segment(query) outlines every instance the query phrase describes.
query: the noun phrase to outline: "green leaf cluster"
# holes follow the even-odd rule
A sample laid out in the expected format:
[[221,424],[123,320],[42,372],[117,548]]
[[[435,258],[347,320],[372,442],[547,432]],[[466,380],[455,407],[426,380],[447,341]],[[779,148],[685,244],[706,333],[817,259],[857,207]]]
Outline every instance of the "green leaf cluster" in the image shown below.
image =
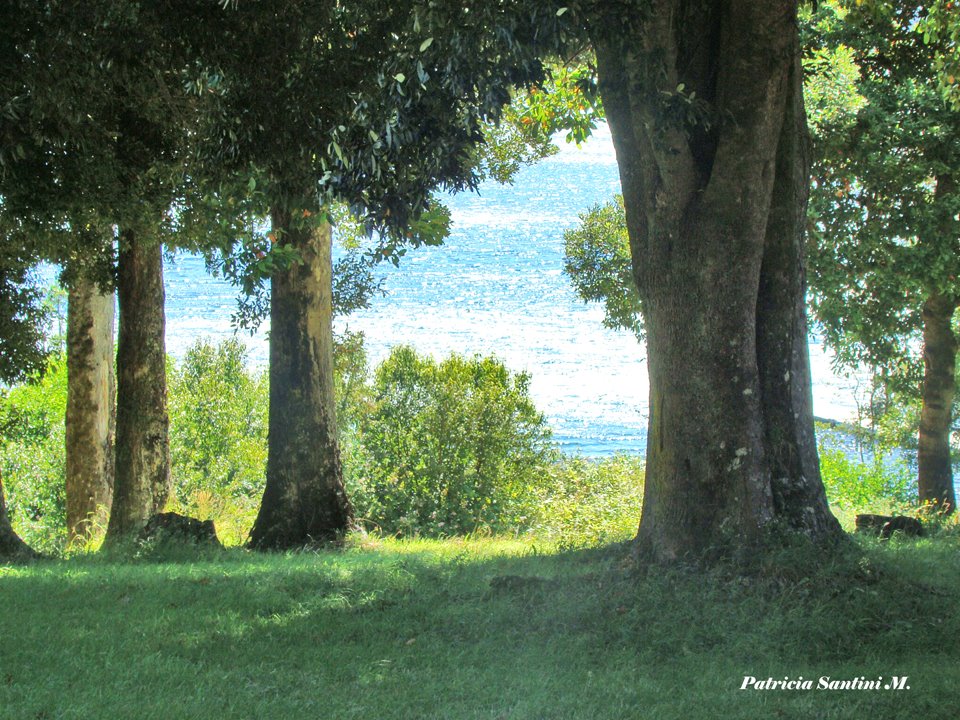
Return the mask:
[[16,382],[45,369],[50,348],[44,330],[50,312],[44,301],[40,283],[33,273],[33,261],[28,250],[13,242],[0,245],[0,383]]
[[359,420],[353,455],[348,458],[348,486],[358,516],[386,533],[434,535],[438,536],[521,528],[533,521],[541,492],[549,483],[549,465],[558,457],[545,417],[537,411],[529,395],[529,375],[512,373],[496,358],[451,356],[440,362],[419,355],[410,347],[399,347],[375,370],[371,407]]
[[960,110],[960,7],[955,0],[933,0],[925,6],[926,13],[919,19],[918,30],[923,33],[924,41],[934,49],[933,67],[937,73],[940,88],[944,98],[956,108]]
[[924,302],[934,294],[960,299],[960,193],[957,188],[957,170],[960,166],[960,114],[942,98],[933,69],[934,49],[924,43],[916,23],[923,14],[912,2],[823,4],[815,18],[807,58],[807,98],[813,109],[815,150],[809,224],[809,275],[811,304],[825,338],[844,365],[866,364],[900,384],[900,389],[915,388],[921,372],[918,341]]
[[905,508],[917,505],[917,489],[915,473],[902,458],[898,458],[881,451],[877,445],[866,461],[859,461],[852,457],[844,442],[849,443],[849,438],[821,428],[819,453],[821,473],[829,502],[845,509],[863,512],[883,512],[890,511],[903,512]]
[[387,5],[371,2],[340,4],[313,2],[240,3],[218,17],[214,42],[194,41],[204,62],[220,80],[213,94],[215,107],[199,138],[201,151],[213,175],[257,169],[269,205],[312,210],[344,201],[370,232],[402,245],[412,222],[432,206],[431,193],[438,188],[458,190],[474,187],[479,180],[474,151],[484,140],[483,126],[500,119],[513,87],[543,79],[542,58],[565,45],[565,25],[550,4],[526,2],[451,4],[405,0]]
[[640,296],[633,278],[631,254],[622,195],[618,195],[612,202],[594,208],[580,216],[580,225],[564,233],[564,273],[569,278],[578,294],[585,302],[602,303],[604,310],[603,325],[612,329],[630,330],[639,340],[643,339],[643,320]]
[[169,369],[171,463],[177,500],[184,505],[196,505],[204,494],[212,495],[221,503],[249,502],[249,498],[260,498],[266,461],[267,397],[268,393],[266,373],[250,373],[246,366],[247,350],[239,340],[231,339],[215,345],[207,341],[199,341],[189,348],[182,361]]
[[534,142],[548,140],[557,133],[564,132],[566,142],[582,143],[590,136],[604,116],[602,103],[599,92],[595,63],[591,57],[573,59],[566,63],[551,63],[545,80],[516,95],[507,112],[506,118],[511,126],[518,128],[521,134]]
[[66,360],[63,355],[54,355],[43,373],[35,373],[29,381],[4,391],[0,397],[0,468],[7,496],[8,511],[16,523],[21,537],[38,551],[47,552],[62,549],[66,539],[65,455],[64,420],[66,408],[66,389],[67,383]]

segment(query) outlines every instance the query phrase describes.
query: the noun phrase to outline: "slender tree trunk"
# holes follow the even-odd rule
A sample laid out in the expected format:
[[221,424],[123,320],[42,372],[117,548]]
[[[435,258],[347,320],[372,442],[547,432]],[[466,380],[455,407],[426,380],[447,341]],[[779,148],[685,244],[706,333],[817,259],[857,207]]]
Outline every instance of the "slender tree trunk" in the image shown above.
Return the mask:
[[955,383],[957,340],[952,329],[952,320],[957,304],[957,299],[934,292],[926,301],[922,311],[924,372],[922,390],[922,406],[918,440],[918,485],[920,502],[935,504],[938,509],[950,513],[957,507],[952,473],[950,439]]
[[19,537],[13,529],[6,508],[2,477],[0,477],[0,560],[21,560],[34,558],[39,555]]
[[164,295],[161,244],[131,231],[122,234],[118,270],[119,330],[117,358],[117,402],[115,485],[106,541],[113,542],[139,532],[151,515],[163,509],[170,491],[168,416],[166,404]]
[[331,227],[325,223],[315,228],[294,223],[289,211],[276,208],[272,214],[273,228],[285,242],[298,250],[302,261],[272,276],[271,296],[270,363],[270,396],[267,482],[260,510],[250,536],[251,547],[262,549],[280,549],[302,546],[310,542],[339,539],[348,528],[352,511],[345,493],[336,427],[333,372]]
[[645,493],[637,546],[642,555],[661,561],[703,556],[711,551],[757,548],[769,523],[777,521],[821,540],[839,535],[839,526],[829,512],[819,474],[811,411],[802,260],[802,227],[806,198],[805,120],[800,99],[795,3],[683,3],[678,0],[656,0],[636,26],[615,17],[598,18],[595,35],[601,90],[619,162],[635,276],[641,296],[647,331],[650,407]]
[[106,525],[112,498],[114,465],[115,384],[114,363],[114,293],[102,293],[95,282],[80,277],[69,290],[67,330],[67,352],[68,386],[66,417],[66,504],[68,539],[88,537],[95,527]]

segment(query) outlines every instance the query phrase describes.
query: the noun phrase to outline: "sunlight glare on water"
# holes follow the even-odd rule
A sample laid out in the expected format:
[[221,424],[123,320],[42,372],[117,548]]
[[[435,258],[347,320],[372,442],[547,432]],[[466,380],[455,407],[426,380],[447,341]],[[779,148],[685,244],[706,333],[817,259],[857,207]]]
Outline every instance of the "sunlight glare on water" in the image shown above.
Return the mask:
[[[562,232],[576,225],[579,214],[611,199],[620,187],[609,131],[603,126],[583,148],[562,144],[560,153],[520,172],[512,186],[483,185],[479,194],[464,194],[446,198],[453,215],[452,235],[443,246],[409,251],[399,269],[383,266],[388,296],[376,299],[372,308],[337,321],[337,328],[364,332],[370,363],[377,363],[396,345],[407,344],[440,358],[452,352],[498,355],[511,369],[529,372],[534,400],[553,425],[556,438],[566,450],[592,455],[644,451],[648,404],[648,389],[643,349],[631,334],[602,328],[602,309],[580,302],[562,273]],[[166,268],[168,351],[179,357],[199,337],[218,339],[231,334],[230,316],[235,306],[235,289],[207,275],[199,258],[180,256]],[[855,408],[851,383],[832,374],[828,355],[816,343],[811,347],[816,415],[840,419],[848,419]],[[266,336],[263,330],[253,337],[245,335],[255,364],[266,364]]]

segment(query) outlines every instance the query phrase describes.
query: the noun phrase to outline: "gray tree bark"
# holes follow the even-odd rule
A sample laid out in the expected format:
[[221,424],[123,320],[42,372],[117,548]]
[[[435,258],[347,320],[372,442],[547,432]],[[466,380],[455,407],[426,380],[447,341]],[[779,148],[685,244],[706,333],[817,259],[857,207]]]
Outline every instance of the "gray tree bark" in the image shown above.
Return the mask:
[[601,91],[618,158],[634,268],[647,328],[650,407],[645,493],[637,541],[639,553],[658,562],[761,547],[772,524],[786,525],[819,541],[837,537],[841,529],[827,508],[814,439],[804,301],[803,234],[808,173],[795,2],[758,3],[733,0],[718,3],[653,0],[648,11],[614,9],[592,20]]
[[104,293],[90,280],[80,277],[68,291],[67,352],[68,383],[65,434],[66,456],[66,506],[68,539],[86,538],[98,527],[105,527],[112,499],[114,466],[115,391],[114,354],[114,298],[112,292]]
[[117,360],[117,397],[115,482],[106,542],[112,543],[140,532],[151,515],[163,509],[170,491],[169,422],[166,403],[164,294],[161,245],[156,241],[129,230],[122,234],[118,273],[119,326]]
[[259,549],[280,549],[298,547],[313,542],[340,539],[349,526],[352,510],[344,488],[336,425],[333,372],[331,227],[325,223],[315,228],[296,223],[288,210],[276,208],[272,214],[273,226],[284,242],[299,250],[301,262],[272,276],[270,346],[270,394],[267,481],[261,506],[250,537],[250,546]]

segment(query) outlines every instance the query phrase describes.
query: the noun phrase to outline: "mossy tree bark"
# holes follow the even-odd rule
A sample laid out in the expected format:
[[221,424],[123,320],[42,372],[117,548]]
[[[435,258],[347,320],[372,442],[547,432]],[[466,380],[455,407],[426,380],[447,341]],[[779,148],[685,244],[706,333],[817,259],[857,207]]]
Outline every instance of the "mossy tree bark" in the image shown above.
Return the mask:
[[821,541],[840,535],[839,525],[829,511],[820,477],[814,436],[804,300],[803,236],[808,170],[795,3],[701,3],[655,0],[634,26],[616,17],[596,18],[594,34],[601,89],[619,163],[633,263],[647,329],[650,405],[645,494],[637,541],[640,553],[658,562],[705,555],[714,550],[743,550],[762,546],[767,526],[776,521]]
[[267,480],[261,506],[250,537],[250,546],[259,549],[281,549],[301,546],[313,542],[339,539],[348,528],[352,511],[344,488],[336,425],[333,372],[332,297],[332,268],[331,227],[325,222],[313,227],[293,221],[290,211],[276,208],[272,214],[273,229],[281,241],[297,249],[301,261],[271,277],[270,390]]
[[115,391],[114,354],[114,297],[112,292],[102,292],[95,282],[80,276],[70,288],[68,298],[67,345],[68,386],[65,431],[66,459],[66,507],[68,539],[88,537],[93,529],[106,524],[112,499],[114,466]]
[[952,427],[952,410],[955,392],[957,342],[952,326],[953,316],[958,303],[956,298],[934,292],[925,302],[922,312],[924,373],[922,387],[922,405],[918,439],[918,488],[920,502],[934,505],[943,512],[952,513],[957,507],[952,473],[950,437]]
[[115,485],[106,541],[113,542],[137,533],[143,528],[151,515],[163,509],[170,491],[169,424],[166,401],[166,375],[164,295],[161,245],[156,240],[129,230],[121,235],[118,275],[119,325],[117,359],[117,393]]

